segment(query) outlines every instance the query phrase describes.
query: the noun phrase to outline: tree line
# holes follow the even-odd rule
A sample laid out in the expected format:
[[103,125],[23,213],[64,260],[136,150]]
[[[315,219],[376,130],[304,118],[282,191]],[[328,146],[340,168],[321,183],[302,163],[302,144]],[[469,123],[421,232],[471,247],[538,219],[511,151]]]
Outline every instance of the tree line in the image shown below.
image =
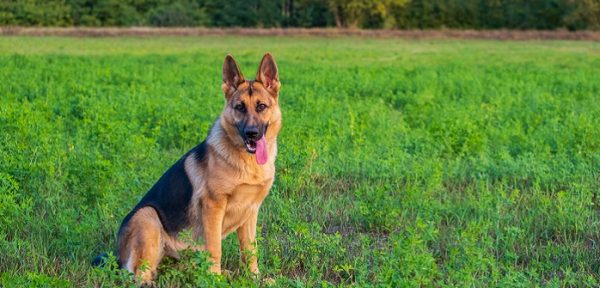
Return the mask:
[[379,29],[435,29],[444,28],[467,29],[553,29],[566,28],[572,30],[588,29],[593,30],[600,30],[600,0],[378,0],[195,0],[0,0],[0,25],[37,26],[191,26],[214,27],[329,27]]

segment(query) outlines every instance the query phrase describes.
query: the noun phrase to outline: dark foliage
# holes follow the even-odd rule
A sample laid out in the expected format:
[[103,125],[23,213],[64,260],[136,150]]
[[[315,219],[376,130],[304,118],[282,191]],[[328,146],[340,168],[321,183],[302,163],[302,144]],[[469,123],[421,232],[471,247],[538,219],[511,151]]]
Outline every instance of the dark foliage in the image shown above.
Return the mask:
[[422,29],[450,28],[461,29],[538,29],[549,30],[563,28],[574,30],[590,29],[595,30],[600,29],[600,0],[394,0],[280,0],[276,1],[264,0],[178,0],[174,1],[158,0],[0,0],[0,25],[43,26],[197,26],[224,27],[336,27]]

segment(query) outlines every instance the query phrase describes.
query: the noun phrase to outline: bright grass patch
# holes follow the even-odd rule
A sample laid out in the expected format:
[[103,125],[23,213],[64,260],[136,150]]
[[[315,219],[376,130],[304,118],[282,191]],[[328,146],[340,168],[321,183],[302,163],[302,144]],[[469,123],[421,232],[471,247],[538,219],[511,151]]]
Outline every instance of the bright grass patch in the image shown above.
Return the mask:
[[[247,76],[253,76],[263,52],[272,51],[279,65],[282,85],[281,103],[285,125],[279,137],[278,177],[259,214],[259,262],[263,278],[272,278],[277,286],[313,287],[335,285],[495,287],[520,286],[600,286],[600,201],[596,196],[600,188],[600,43],[559,41],[537,42],[372,39],[356,38],[206,36],[202,37],[109,38],[1,37],[0,47],[0,286],[133,286],[128,273],[90,267],[90,261],[96,254],[115,250],[116,231],[123,217],[171,164],[203,139],[222,108],[221,69],[225,53],[233,53]],[[232,274],[217,278],[206,273],[206,255],[187,253],[180,261],[164,260],[156,283],[167,286],[256,286],[264,283],[249,276],[239,263],[237,240],[231,235],[224,242],[223,267]]]

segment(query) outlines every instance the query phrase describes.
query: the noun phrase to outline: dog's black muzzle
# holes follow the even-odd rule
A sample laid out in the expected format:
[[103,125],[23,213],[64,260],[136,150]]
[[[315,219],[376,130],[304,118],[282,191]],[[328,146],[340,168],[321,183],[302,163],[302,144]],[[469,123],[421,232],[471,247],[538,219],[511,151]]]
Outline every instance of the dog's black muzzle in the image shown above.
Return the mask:
[[268,127],[268,124],[258,125],[247,126],[239,125],[238,130],[244,142],[245,146],[247,152],[252,154],[256,153],[257,141],[261,139],[265,134]]

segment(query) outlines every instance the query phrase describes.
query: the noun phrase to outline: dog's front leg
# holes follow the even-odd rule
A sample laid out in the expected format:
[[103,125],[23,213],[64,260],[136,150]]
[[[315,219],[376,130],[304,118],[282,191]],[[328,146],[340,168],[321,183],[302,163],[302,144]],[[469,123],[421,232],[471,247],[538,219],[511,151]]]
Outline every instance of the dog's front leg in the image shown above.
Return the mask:
[[251,273],[255,274],[259,274],[257,259],[256,238],[256,229],[258,213],[258,208],[250,214],[246,222],[240,226],[237,230],[237,234],[240,246],[240,250],[242,262],[247,265]]
[[206,199],[203,203],[202,218],[205,246],[210,255],[210,260],[213,262],[210,271],[217,274],[221,274],[221,259],[222,251],[221,247],[222,233],[222,226],[227,204],[227,198],[223,198],[218,200]]

